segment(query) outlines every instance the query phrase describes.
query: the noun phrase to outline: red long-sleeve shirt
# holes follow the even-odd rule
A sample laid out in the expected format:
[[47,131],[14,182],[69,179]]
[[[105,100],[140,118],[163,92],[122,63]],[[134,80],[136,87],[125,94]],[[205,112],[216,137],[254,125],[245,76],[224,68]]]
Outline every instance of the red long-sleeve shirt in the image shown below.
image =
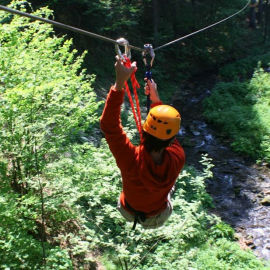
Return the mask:
[[100,126],[104,134],[111,151],[121,172],[122,178],[122,184],[123,190],[120,197],[120,201],[124,208],[128,210],[126,206],[125,201],[135,210],[143,212],[148,216],[156,215],[166,208],[168,194],[173,186],[180,172],[184,165],[185,159],[185,155],[183,149],[176,139],[171,145],[164,150],[162,165],[155,164],[150,154],[145,149],[143,145],[136,146],[132,144],[123,129],[120,117],[121,105],[124,99],[124,90],[118,92],[112,87],[109,92],[100,122]]

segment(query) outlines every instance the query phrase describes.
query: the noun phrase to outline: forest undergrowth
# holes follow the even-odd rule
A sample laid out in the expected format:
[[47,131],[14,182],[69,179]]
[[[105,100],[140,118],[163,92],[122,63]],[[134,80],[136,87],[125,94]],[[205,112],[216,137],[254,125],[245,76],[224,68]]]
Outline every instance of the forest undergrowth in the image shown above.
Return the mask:
[[248,57],[243,60],[239,60],[232,64],[224,66],[220,71],[219,76],[220,80],[214,88],[212,94],[205,102],[205,115],[209,121],[217,127],[225,137],[229,137],[233,149],[246,157],[255,160],[260,163],[269,164],[270,160],[270,106],[270,75],[269,71],[270,61],[270,56],[268,52],[260,55]]

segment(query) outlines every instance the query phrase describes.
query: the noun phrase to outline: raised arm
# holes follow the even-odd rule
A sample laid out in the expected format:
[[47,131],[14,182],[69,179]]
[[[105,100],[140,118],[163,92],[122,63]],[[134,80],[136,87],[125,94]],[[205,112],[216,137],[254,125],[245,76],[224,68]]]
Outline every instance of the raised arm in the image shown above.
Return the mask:
[[159,97],[159,95],[157,89],[157,85],[152,78],[150,81],[149,79],[145,78],[145,93],[146,95],[150,95],[150,99],[152,103],[151,106],[152,107],[162,104],[162,102]]
[[136,68],[136,63],[134,62],[130,68],[125,67],[121,60],[116,56],[115,70],[116,74],[116,80],[114,86],[112,86],[108,94],[103,112],[100,121],[100,125],[101,129],[104,133],[106,139],[111,151],[115,158],[120,169],[127,166],[131,159],[127,159],[126,157],[132,157],[134,154],[135,148],[130,141],[123,129],[121,122],[120,116],[121,110],[121,106],[123,102],[125,93],[123,87],[125,83]]
[[119,56],[116,56],[115,70],[116,76],[115,89],[118,91],[122,91],[123,88],[125,83],[130,77],[133,72],[137,69],[136,64],[136,62],[133,62],[130,68],[125,67],[123,63],[119,58]]

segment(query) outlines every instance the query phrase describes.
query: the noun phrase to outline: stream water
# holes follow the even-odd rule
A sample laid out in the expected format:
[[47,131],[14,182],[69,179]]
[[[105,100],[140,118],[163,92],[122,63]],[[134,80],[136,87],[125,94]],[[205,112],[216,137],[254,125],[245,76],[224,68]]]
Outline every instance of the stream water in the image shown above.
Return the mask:
[[215,207],[214,212],[235,229],[237,237],[241,246],[246,249],[251,248],[258,257],[270,260],[270,169],[265,165],[258,166],[253,162],[249,161],[232,151],[228,139],[227,141],[207,123],[202,114],[202,101],[211,94],[211,90],[215,81],[215,77],[211,78],[202,76],[194,79],[194,81],[186,83],[175,93],[172,104],[180,111],[182,116],[181,141],[185,150],[187,158],[187,164],[195,167],[201,170],[201,165],[199,162],[203,153],[207,153],[213,160],[214,168],[213,167],[214,178],[207,181],[207,189],[214,201]]

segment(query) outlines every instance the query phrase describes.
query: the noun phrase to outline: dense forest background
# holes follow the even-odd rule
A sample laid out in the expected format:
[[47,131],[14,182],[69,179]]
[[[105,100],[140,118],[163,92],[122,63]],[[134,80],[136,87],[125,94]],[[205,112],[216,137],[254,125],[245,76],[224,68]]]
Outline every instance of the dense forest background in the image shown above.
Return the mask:
[[[237,243],[233,229],[208,210],[214,206],[212,200],[205,190],[205,181],[212,177],[211,160],[206,156],[202,156],[202,172],[187,165],[179,177],[173,201],[174,213],[169,222],[161,229],[146,231],[138,227],[134,233],[114,208],[121,188],[121,176],[99,130],[98,121],[107,91],[114,79],[114,45],[77,34],[53,28],[49,25],[1,12],[0,49],[0,203],[0,269],[220,269],[268,269],[266,262],[258,259],[250,251],[242,250]],[[212,96],[205,101],[205,117],[231,141],[234,150],[258,162],[270,162],[270,117],[269,104],[270,96],[268,67],[270,62],[269,45],[269,1],[262,1],[264,8],[256,29],[248,28],[249,8],[229,21],[157,52],[152,72],[159,86],[163,101],[170,101],[175,90],[198,74],[215,74],[218,79]],[[18,1],[1,1],[0,4],[29,12],[115,39],[125,37],[134,46],[142,47],[146,43],[152,43],[154,48],[220,20],[242,8],[248,2],[243,0],[225,1],[174,0],[118,1],[114,0]],[[126,130],[135,143],[138,138],[131,114],[125,110],[122,117]],[[132,51],[132,59],[138,63],[137,77],[142,85],[145,70],[140,52]],[[146,102],[141,94],[141,103]]]
[[[46,5],[54,11],[53,19],[61,22],[115,39],[125,37],[133,45],[140,47],[147,43],[152,43],[154,48],[220,20],[234,13],[245,5],[247,1],[238,1],[234,2],[226,1],[164,1],[160,0],[132,1],[98,1],[76,0],[61,1],[53,0],[51,1],[30,1],[35,9]],[[153,71],[155,75],[160,77],[160,81],[167,84],[173,81],[181,82],[181,79],[185,79],[192,74],[215,69],[227,62],[231,62],[249,55],[251,51],[255,54],[262,54],[268,49],[258,45],[266,39],[269,31],[265,20],[269,19],[265,11],[261,25],[261,35],[257,35],[248,29],[247,15],[249,11],[248,9],[237,17],[200,34],[159,51],[156,56],[156,60]],[[108,78],[112,73],[110,64],[114,61],[114,53],[112,45],[105,42],[72,33],[67,31],[66,34],[73,39],[75,47],[81,52],[85,50],[89,52],[84,63],[91,73],[95,73],[98,79]],[[144,70],[140,52],[133,51],[133,57],[138,63],[140,70]],[[63,34],[63,30],[55,29],[57,33]],[[32,10],[26,4],[27,11]]]

